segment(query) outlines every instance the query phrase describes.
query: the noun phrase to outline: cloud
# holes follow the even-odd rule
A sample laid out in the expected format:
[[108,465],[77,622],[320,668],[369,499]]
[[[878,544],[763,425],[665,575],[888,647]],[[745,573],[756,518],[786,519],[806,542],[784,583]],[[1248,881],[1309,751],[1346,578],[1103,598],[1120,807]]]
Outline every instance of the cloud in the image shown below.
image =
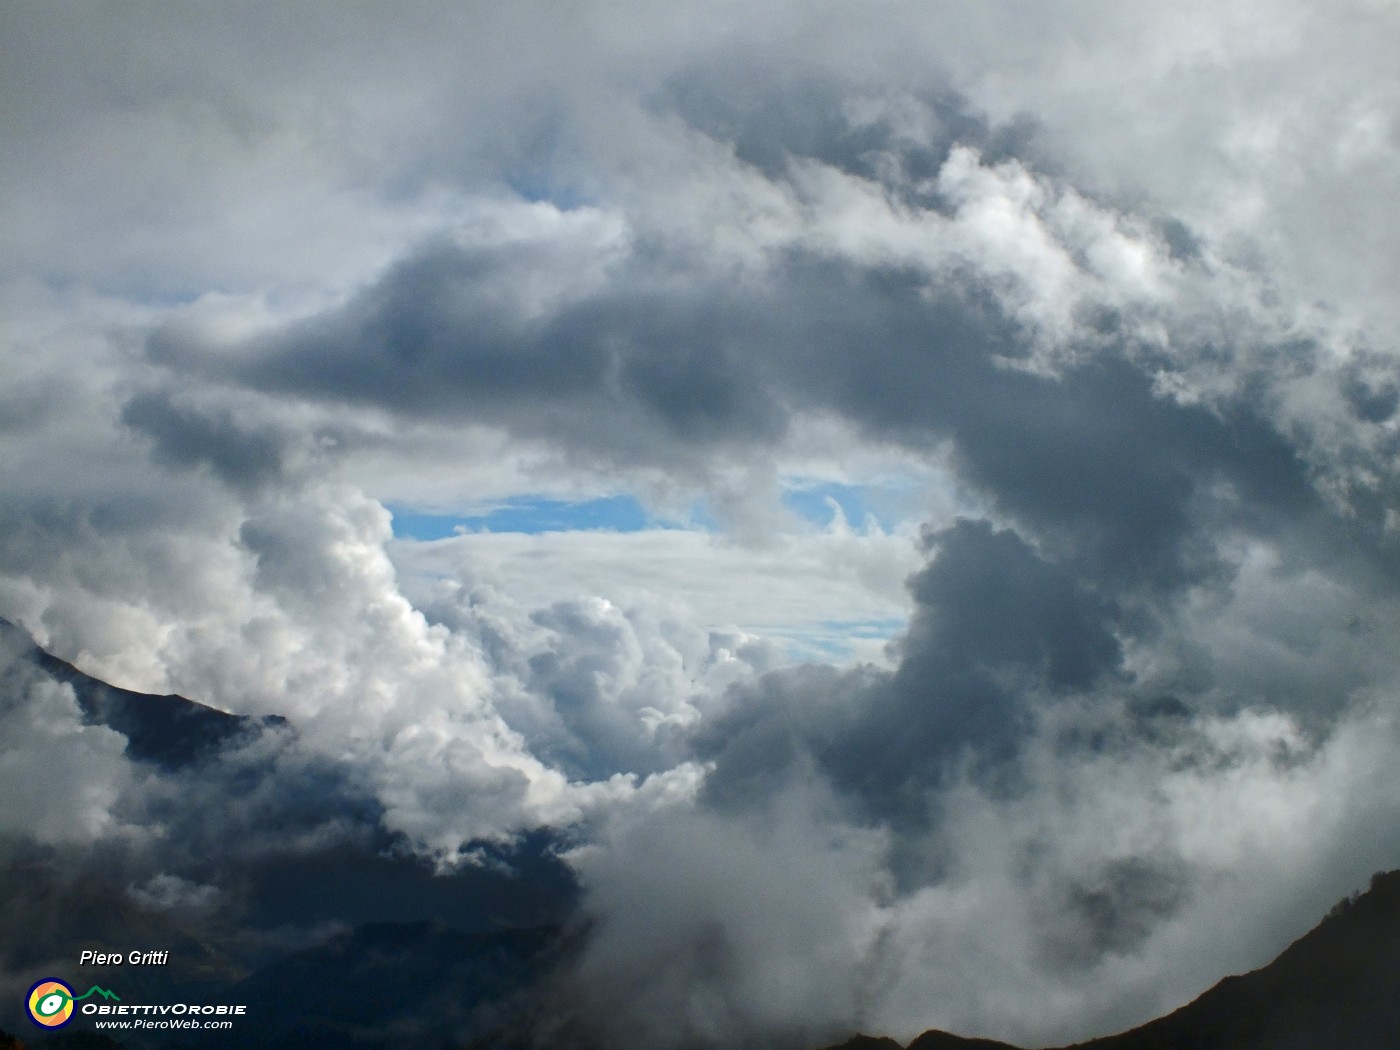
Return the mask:
[[[390,19],[371,4],[86,14],[61,6],[5,12],[4,212],[0,376],[0,609],[60,656],[121,686],[181,693],[235,712],[291,720],[189,772],[151,771],[53,684],[5,670],[7,835],[12,867],[43,857],[58,900],[86,900],[108,882],[137,918],[217,927],[245,907],[265,945],[276,940],[268,887],[305,857],[344,883],[328,904],[296,882],[308,924],[341,920],[390,882],[442,903],[394,864],[468,881],[520,848],[568,857],[589,932],[560,995],[581,1022],[635,1045],[825,1038],[857,1024],[906,1036],[929,1024],[1047,1043],[1132,1024],[1273,951],[1375,868],[1395,865],[1392,791],[1397,559],[1394,237],[1395,159],[1394,12],[1377,3],[1189,6],[898,4],[870,13],[777,1],[677,13],[638,5],[470,9],[414,2]],[[466,533],[431,543],[394,538],[388,506],[468,519],[493,502],[634,497],[648,526],[636,532]],[[873,523],[802,521],[783,498],[806,486],[879,484],[916,494]],[[36,761],[63,774],[47,796],[34,795]]]
[[[515,617],[587,596],[604,598],[616,607],[704,631],[759,636],[782,647],[786,659],[843,656],[881,660],[883,644],[908,613],[908,596],[902,581],[920,563],[915,537],[904,532],[857,531],[837,523],[822,531],[791,532],[782,543],[744,544],[726,536],[686,529],[650,529],[639,532],[473,533],[429,543],[396,542],[389,548],[404,590],[418,606],[451,624],[451,605],[480,593],[482,606],[494,601],[517,606]],[[871,624],[879,629],[869,645],[852,645],[850,624]],[[462,597],[443,597],[444,580]],[[722,643],[732,650],[746,642]]]
[[[1348,503],[1365,496],[1355,457],[1371,460],[1372,450],[1334,441],[1356,416],[1298,388],[1326,362],[1314,341],[1283,338],[1284,326],[1227,272],[1217,281],[1202,262],[1184,268],[1150,229],[1009,161],[991,167],[966,147],[955,147],[938,170],[937,183],[954,202],[951,218],[932,205],[898,205],[884,183],[800,158],[769,186],[787,201],[742,286],[729,281],[722,244],[659,243],[642,228],[631,234],[632,247],[594,252],[602,278],[579,295],[537,307],[493,292],[502,276],[516,273],[518,247],[437,244],[421,250],[344,307],[217,353],[172,331],[151,342],[152,362],[267,395],[389,411],[403,428],[421,423],[495,426],[521,441],[543,443],[590,470],[667,471],[701,489],[718,487],[718,465],[741,450],[772,460],[787,446],[796,419],[835,412],[872,441],[893,441],[914,452],[951,440],[965,482],[1038,530],[1070,536],[1117,571],[1148,575],[1200,571],[1184,535],[1203,480],[1253,486],[1261,509],[1301,514],[1311,498],[1306,469],[1337,471]],[[1216,384],[1210,297],[1217,293],[1256,317],[1241,349],[1225,351],[1262,390]],[[526,265],[538,276],[573,258],[567,242],[557,237],[529,245]],[[1279,434],[1309,434],[1296,448]]]
[[842,1032],[841,1024],[861,1023],[880,933],[877,897],[886,878],[879,862],[881,834],[834,824],[821,792],[795,789],[777,795],[736,821],[711,813],[673,813],[622,829],[576,859],[596,920],[568,988],[581,999],[585,1021],[604,1039],[631,1045],[726,1045],[739,1038],[774,1038],[815,1045]]
[[1028,728],[1030,702],[1046,702],[1056,694],[1081,692],[1120,669],[1120,648],[1110,629],[1110,608],[1061,569],[1043,561],[1014,534],[963,520],[929,541],[939,551],[931,565],[909,581],[917,605],[908,630],[899,642],[899,664],[893,672],[865,668],[841,674],[777,671],[700,731],[701,753],[716,764],[706,788],[717,799],[742,801],[812,761],[840,791],[857,797],[873,816],[918,822],[932,792],[966,758],[999,764],[1014,754]]
[[[581,1014],[606,1026],[625,1007],[657,1001],[639,1021],[624,1013],[609,1035],[641,1045],[698,1035],[704,1024],[815,1035],[874,1028],[905,1039],[930,1026],[1024,1042],[1069,1040],[1125,1027],[1194,997],[1222,974],[1258,966],[1303,932],[1329,904],[1319,886],[1363,882],[1365,869],[1385,865],[1396,844],[1375,822],[1395,809],[1394,792],[1375,790],[1377,770],[1395,741],[1391,719],[1356,718],[1326,737],[1309,736],[1289,715],[1259,709],[1205,716],[1179,702],[1141,703],[1128,687],[1041,705],[1023,716],[1016,760],[994,777],[967,763],[939,765],[938,755],[867,755],[868,782],[895,783],[902,768],[941,773],[923,797],[934,812],[923,820],[871,823],[868,809],[851,807],[838,778],[821,774],[822,747],[839,747],[851,721],[878,720],[868,682],[792,672],[769,684],[762,745],[751,726],[731,734],[699,817],[661,813],[599,860],[580,859],[586,906],[600,930],[579,970],[583,1002],[627,988],[623,1004]],[[775,884],[788,885],[799,881],[777,916],[808,936],[834,938],[827,946],[793,950],[788,934],[752,917]],[[845,981],[796,1011],[782,993],[753,975],[791,974],[807,990],[841,971]],[[760,828],[761,857],[787,874],[753,871],[744,863],[753,828]],[[792,858],[786,844],[811,832],[819,858]],[[800,879],[821,871],[821,899],[803,896]],[[655,937],[622,934],[632,922],[656,922]],[[652,914],[657,895],[680,919]],[[810,806],[822,813],[812,824],[795,815]],[[734,787],[742,758],[754,775]]]
[[0,753],[0,775],[9,804],[5,807],[0,833],[5,838],[29,839],[44,845],[90,842],[105,835],[120,834],[123,827],[117,803],[134,778],[123,756],[126,738],[106,727],[85,725],[73,689],[45,678],[7,652],[0,672],[4,679],[5,748]]
[[286,452],[275,436],[241,427],[228,410],[207,414],[178,405],[169,397],[150,391],[136,396],[123,408],[122,423],[149,436],[154,441],[157,458],[171,465],[189,467],[207,465],[220,477],[236,487],[255,488],[281,475]]

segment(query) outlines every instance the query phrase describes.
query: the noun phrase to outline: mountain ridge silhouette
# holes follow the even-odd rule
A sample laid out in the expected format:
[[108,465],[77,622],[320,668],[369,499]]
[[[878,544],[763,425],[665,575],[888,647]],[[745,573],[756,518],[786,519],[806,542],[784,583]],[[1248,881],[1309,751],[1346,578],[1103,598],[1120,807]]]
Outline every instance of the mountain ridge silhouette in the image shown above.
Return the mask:
[[40,647],[26,629],[0,617],[0,652],[8,650],[13,663],[27,664],[53,680],[71,687],[88,724],[102,724],[126,736],[128,757],[170,770],[188,765],[235,738],[286,724],[284,717],[274,715],[259,719],[229,713],[176,694],[147,694],[114,686],[82,671]]

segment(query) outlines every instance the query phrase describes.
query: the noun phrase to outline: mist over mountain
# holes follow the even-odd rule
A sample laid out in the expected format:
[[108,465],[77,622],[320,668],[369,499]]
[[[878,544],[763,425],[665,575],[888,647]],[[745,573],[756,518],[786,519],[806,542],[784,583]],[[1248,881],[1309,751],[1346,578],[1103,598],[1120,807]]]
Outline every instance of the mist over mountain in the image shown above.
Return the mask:
[[[1266,966],[1246,974],[1227,977],[1191,1003],[1131,1031],[1075,1044],[1062,1050],[1301,1050],[1319,1047],[1349,1047],[1372,1050],[1393,1046],[1400,1033],[1400,1010],[1393,992],[1400,977],[1400,871],[1374,875],[1368,890],[1344,900],[1318,925]],[[931,1031],[914,1038],[906,1050],[1016,1050],[1008,1044]],[[830,1050],[894,1050],[902,1044],[882,1037],[858,1036]]]
[[[72,720],[60,737],[65,763],[92,759],[83,739],[91,735],[118,752],[140,781],[140,794],[116,810],[124,820],[160,827],[164,840],[77,851],[61,838],[8,848],[3,869],[3,922],[10,931],[0,955],[9,974],[50,973],[109,982],[129,1001],[193,1001],[234,996],[261,1016],[254,1031],[225,1038],[246,1046],[343,1045],[351,1038],[366,1046],[402,1046],[414,1031],[446,1039],[467,1038],[490,1021],[472,1021],[472,1004],[484,1001],[489,1007],[528,986],[543,954],[561,935],[555,924],[573,912],[577,887],[545,838],[528,839],[494,852],[484,845],[480,863],[452,874],[437,873],[383,830],[342,771],[299,755],[295,729],[280,717],[238,718],[176,695],[148,695],[113,687],[42,651],[21,629],[4,623],[0,694],[13,726],[16,712],[43,716],[50,733],[65,716]],[[158,968],[77,966],[82,949],[126,953],[133,948],[166,950],[177,965]],[[18,984],[0,1011],[0,1024],[21,1032],[25,1027]],[[181,1044],[179,1033],[122,1035],[125,1045]],[[65,1035],[96,1037],[90,1022]]]
[[[594,1050],[607,1044],[566,1018],[549,1015],[553,1004],[544,988],[568,951],[557,927],[468,935],[432,923],[367,925],[272,963],[234,985],[230,993],[258,1008],[260,1021],[256,1035],[221,1036],[226,1045],[252,1047],[332,1047],[465,1046],[478,1050]],[[1319,925],[1261,969],[1223,979],[1193,1002],[1131,1031],[1065,1047],[1060,1050],[1250,1050],[1341,1046],[1379,1050],[1393,1045],[1400,1031],[1400,1011],[1392,993],[1400,973],[1400,871],[1375,875],[1368,890],[1341,901]],[[928,1030],[905,1045],[887,1036],[856,1035],[826,1050],[1020,1050],[1004,1042]],[[30,1043],[58,1048],[141,1046],[144,1040],[122,1042],[92,1033],[75,1032]],[[22,1045],[15,1037],[0,1035],[8,1048]],[[161,1046],[183,1045],[165,1038]]]

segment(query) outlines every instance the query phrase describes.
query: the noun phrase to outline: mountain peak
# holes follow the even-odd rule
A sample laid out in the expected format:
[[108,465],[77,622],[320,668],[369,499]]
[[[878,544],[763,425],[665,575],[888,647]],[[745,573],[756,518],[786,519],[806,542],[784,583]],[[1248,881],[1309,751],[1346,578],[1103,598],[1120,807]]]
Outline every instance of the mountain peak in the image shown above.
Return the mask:
[[286,724],[284,719],[274,716],[260,720],[232,714],[176,694],[147,694],[110,685],[42,649],[25,628],[0,617],[0,645],[10,653],[10,660],[24,662],[51,680],[71,686],[87,723],[108,726],[127,737],[127,755],[134,760],[153,763],[168,770],[189,764],[240,735],[259,731],[262,727]]

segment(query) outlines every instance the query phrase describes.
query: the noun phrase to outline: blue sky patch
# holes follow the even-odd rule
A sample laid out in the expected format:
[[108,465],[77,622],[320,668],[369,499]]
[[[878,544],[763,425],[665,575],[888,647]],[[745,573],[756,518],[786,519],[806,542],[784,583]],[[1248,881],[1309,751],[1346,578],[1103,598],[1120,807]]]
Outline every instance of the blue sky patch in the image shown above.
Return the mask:
[[[694,503],[684,521],[657,518],[632,494],[619,494],[579,501],[533,496],[514,497],[490,509],[470,514],[447,514],[415,510],[410,506],[390,504],[395,538],[422,541],[443,539],[464,532],[539,534],[549,532],[586,531],[638,532],[650,528],[685,528],[713,532],[723,528],[704,500]],[[827,499],[836,501],[853,528],[862,528],[869,514],[883,530],[892,531],[911,510],[915,488],[902,484],[854,485],[830,482],[796,484],[782,492],[783,506],[822,530],[830,526],[833,514]]]
[[395,505],[388,506],[393,518],[393,531],[396,538],[423,541],[443,539],[461,532],[504,532],[530,534],[572,531],[590,531],[638,532],[649,526],[646,510],[634,496],[623,494],[582,501],[570,501],[536,497],[523,497],[512,499],[486,512],[472,515],[426,513]]

